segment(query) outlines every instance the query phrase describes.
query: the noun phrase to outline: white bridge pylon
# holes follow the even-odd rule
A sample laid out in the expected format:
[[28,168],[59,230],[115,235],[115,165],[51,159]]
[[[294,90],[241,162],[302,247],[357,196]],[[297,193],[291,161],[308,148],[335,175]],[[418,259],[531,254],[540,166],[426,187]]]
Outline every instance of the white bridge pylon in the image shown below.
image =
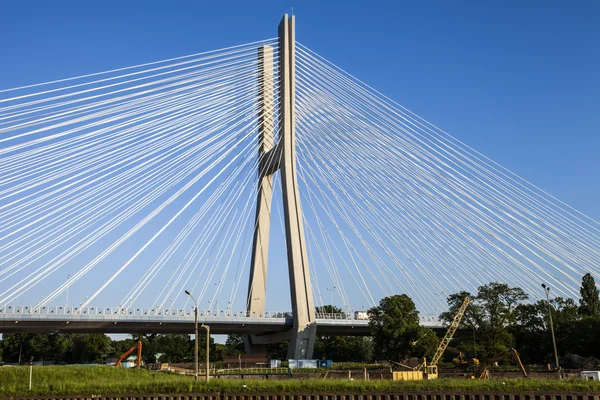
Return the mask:
[[258,165],[259,182],[256,213],[256,228],[254,233],[248,294],[248,312],[253,313],[263,313],[265,309],[267,268],[271,209],[273,190],[273,174],[281,170],[281,181],[293,321],[293,326],[290,332],[276,335],[247,335],[245,341],[246,353],[265,353],[265,343],[277,341],[289,337],[288,359],[304,359],[312,357],[316,332],[315,312],[304,233],[296,167],[295,104],[295,17],[285,14],[279,26],[279,54],[280,58],[278,80],[278,129],[280,133],[279,142],[275,145],[275,122],[273,51],[272,46],[263,46],[259,48],[259,105],[259,160],[263,160]]

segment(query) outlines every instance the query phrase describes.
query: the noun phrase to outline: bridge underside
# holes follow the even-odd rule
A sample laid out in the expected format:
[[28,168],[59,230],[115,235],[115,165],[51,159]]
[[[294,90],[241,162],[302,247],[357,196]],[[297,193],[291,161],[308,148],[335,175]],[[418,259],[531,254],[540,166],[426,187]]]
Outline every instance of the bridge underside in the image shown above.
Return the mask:
[[[108,334],[153,333],[194,333],[194,322],[182,322],[140,321],[106,321],[84,320],[70,321],[46,320],[22,320],[13,319],[0,321],[0,333],[104,333]],[[289,331],[293,326],[293,320],[289,320],[261,322],[231,322],[214,320],[201,322],[210,325],[212,334],[250,334],[258,336]],[[340,321],[319,321],[317,325],[317,335],[348,336],[370,336],[370,330],[368,326],[364,321],[354,321],[357,323],[340,323]]]

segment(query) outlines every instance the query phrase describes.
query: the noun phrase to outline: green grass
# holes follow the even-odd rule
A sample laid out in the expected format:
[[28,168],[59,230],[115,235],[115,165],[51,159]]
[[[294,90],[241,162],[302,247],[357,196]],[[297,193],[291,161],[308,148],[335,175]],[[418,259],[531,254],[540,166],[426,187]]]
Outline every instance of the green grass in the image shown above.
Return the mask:
[[74,395],[144,393],[226,392],[286,392],[291,393],[362,392],[409,391],[415,390],[432,391],[438,390],[485,391],[575,391],[600,392],[600,383],[581,380],[570,380],[566,381],[522,379],[504,380],[505,384],[498,380],[479,381],[452,379],[444,379],[433,381],[416,381],[408,382],[374,381],[369,382],[327,379],[292,380],[250,380],[214,379],[208,384],[201,382],[194,383],[193,378],[164,372],[152,372],[145,370],[119,369],[112,367],[77,367],[49,366],[33,368],[33,391],[28,391],[29,367],[0,367],[0,396],[39,395]]

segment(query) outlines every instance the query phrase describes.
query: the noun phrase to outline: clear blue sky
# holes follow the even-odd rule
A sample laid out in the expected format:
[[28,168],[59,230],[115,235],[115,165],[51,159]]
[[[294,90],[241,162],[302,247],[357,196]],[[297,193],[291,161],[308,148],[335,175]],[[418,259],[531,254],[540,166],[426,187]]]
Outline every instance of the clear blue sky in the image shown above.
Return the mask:
[[242,2],[160,1],[21,1],[4,1],[0,5],[0,88],[7,88],[96,72],[215,49],[276,36],[277,25],[282,15],[293,7],[297,18],[297,39],[339,66],[464,142],[596,220],[600,220],[600,155],[600,1],[392,1],[386,2],[344,1]]
[[280,17],[293,6],[297,19],[298,40],[405,106],[519,174],[596,219],[600,219],[600,182],[598,178],[600,138],[600,1],[431,1],[345,2],[299,1],[288,2],[114,1],[91,2],[69,1],[3,1],[0,7],[0,46],[3,52],[0,67],[0,87],[5,88],[77,75],[219,48],[275,36]]

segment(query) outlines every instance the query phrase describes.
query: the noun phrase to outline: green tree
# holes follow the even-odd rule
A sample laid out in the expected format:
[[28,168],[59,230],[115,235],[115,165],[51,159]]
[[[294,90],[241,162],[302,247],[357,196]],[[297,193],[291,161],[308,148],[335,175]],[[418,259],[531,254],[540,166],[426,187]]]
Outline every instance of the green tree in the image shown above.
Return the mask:
[[406,294],[389,296],[381,300],[379,304],[368,311],[370,318],[369,324],[373,334],[374,352],[375,358],[379,360],[401,360],[408,357],[422,357],[426,350],[431,347],[431,343],[435,338],[435,334],[430,330],[419,326],[419,317],[414,302]]
[[29,345],[29,341],[32,336],[31,334],[4,334],[2,342],[0,343],[3,353],[3,361],[9,363],[16,363],[20,361],[23,363],[28,362],[33,355]]
[[441,314],[439,318],[449,323],[456,314],[465,297],[469,297],[472,301],[466,311],[461,324],[463,328],[467,328],[464,334],[459,336],[463,345],[460,349],[467,352],[472,348],[472,330],[476,331],[477,351],[479,356],[487,357],[514,346],[514,338],[511,331],[516,323],[516,307],[524,300],[528,298],[527,294],[520,288],[511,288],[506,284],[492,282],[478,288],[476,297],[467,292],[459,292],[448,297],[449,311]]
[[225,345],[225,355],[233,355],[244,354],[245,352],[244,335],[238,334],[230,334],[227,338]]
[[595,283],[594,279],[590,273],[587,273],[583,276],[580,290],[580,294],[581,294],[579,311],[581,315],[596,318],[599,316],[600,308],[600,300],[599,291]]
[[104,334],[99,333],[87,334],[80,333],[76,334],[69,334],[68,336],[72,342],[72,346],[69,352],[65,356],[65,361],[68,363],[100,363],[104,362],[104,358],[111,352],[112,348],[110,338]]
[[[373,351],[373,342],[371,338],[342,336],[331,336],[321,335],[316,337],[314,352],[314,358],[319,359],[328,359],[340,362],[367,362],[372,361]],[[332,314],[341,314],[342,310],[336,306],[330,305],[324,305],[315,308],[317,313]]]
[[289,343],[289,341],[281,341],[283,342],[271,343],[266,345],[267,354],[269,355],[271,359],[287,360],[287,354]]

